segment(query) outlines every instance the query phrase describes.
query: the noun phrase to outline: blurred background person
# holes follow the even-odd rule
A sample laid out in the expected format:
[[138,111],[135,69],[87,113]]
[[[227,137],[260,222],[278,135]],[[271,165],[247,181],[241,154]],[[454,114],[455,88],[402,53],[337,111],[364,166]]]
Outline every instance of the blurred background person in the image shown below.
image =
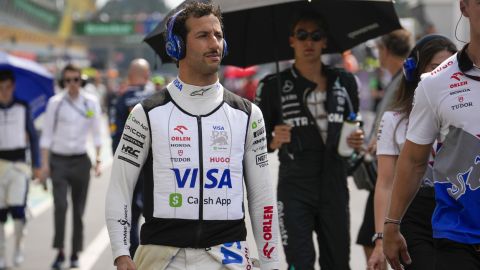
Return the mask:
[[33,120],[30,109],[27,104],[18,100],[14,97],[15,85],[15,77],[13,72],[9,70],[0,70],[0,128],[1,132],[0,141],[0,269],[6,269],[7,265],[6,260],[6,249],[5,226],[8,214],[12,217],[14,225],[14,235],[15,239],[13,263],[16,268],[24,261],[23,248],[23,243],[26,220],[26,216],[25,211],[27,198],[29,169],[26,163],[27,161],[26,150],[30,147],[31,159],[35,179],[40,177],[40,152],[37,134],[33,124]]
[[[392,102],[402,77],[402,72],[403,62],[410,52],[411,44],[411,33],[403,28],[392,32],[379,38],[377,42],[380,66],[382,67],[384,72],[391,74],[392,78],[384,90],[384,95],[377,107],[375,118],[370,134],[369,145],[367,151],[373,155],[376,150],[376,139],[375,135],[378,128],[378,124],[387,106]],[[374,243],[372,243],[372,238],[375,234],[374,205],[374,191],[371,191],[367,199],[365,209],[363,221],[358,234],[356,243],[363,246],[366,258],[369,259],[374,247]]]
[[[119,144],[126,121],[132,109],[141,101],[152,94],[153,92],[145,88],[150,81],[150,65],[145,59],[139,58],[133,60],[130,65],[128,72],[128,85],[123,94],[114,101],[115,106],[111,108],[110,122],[112,141],[112,151],[114,154]],[[139,244],[139,222],[143,209],[143,170],[139,176],[138,180],[135,187],[132,202],[132,217],[130,231],[130,254],[133,259],[136,250]],[[128,150],[122,145],[122,152],[126,152]],[[129,136],[125,134],[122,136]]]
[[92,164],[87,153],[87,134],[92,133],[96,152],[95,161],[95,175],[100,176],[100,149],[102,142],[100,131],[101,123],[101,109],[97,97],[86,93],[82,89],[81,70],[76,66],[69,64],[62,70],[60,86],[66,90],[49,99],[45,115],[40,143],[42,154],[42,182],[50,175],[52,180],[54,204],[54,234],[53,247],[58,250],[57,255],[52,265],[52,269],[62,269],[65,258],[64,249],[65,221],[68,204],[67,195],[70,190],[71,195],[73,214],[72,246],[70,260],[70,266],[74,268],[79,267],[79,253],[83,248],[83,216],[86,202]]

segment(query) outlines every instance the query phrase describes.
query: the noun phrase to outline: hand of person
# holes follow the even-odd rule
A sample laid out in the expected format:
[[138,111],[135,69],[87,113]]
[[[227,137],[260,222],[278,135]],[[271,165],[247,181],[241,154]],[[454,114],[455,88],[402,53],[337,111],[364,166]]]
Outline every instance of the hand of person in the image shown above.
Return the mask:
[[393,270],[403,270],[404,268],[400,262],[400,258],[407,264],[411,264],[411,259],[409,254],[407,248],[406,242],[399,229],[399,225],[395,224],[385,224],[384,231],[383,250],[388,262]]
[[50,175],[50,169],[48,165],[43,165],[40,169],[39,181],[43,184]]
[[383,252],[383,247],[382,240],[379,239],[375,246],[375,247],[370,256],[367,263],[367,270],[386,270],[386,260],[385,256]]
[[117,268],[117,270],[136,270],[136,267],[130,256],[124,255],[122,256],[120,256],[115,259],[115,264]]
[[376,137],[373,137],[369,144],[368,143],[367,151],[371,154],[375,156],[376,155],[377,145],[377,141]]
[[101,162],[98,160],[97,160],[94,167],[95,175],[95,177],[97,177],[101,176],[102,173],[101,168]]
[[40,180],[42,177],[42,169],[40,168],[34,168],[33,171],[33,180]]
[[358,151],[362,150],[362,147],[364,143],[364,131],[360,129],[353,131],[347,138],[347,142],[348,146]]
[[274,135],[272,140],[270,144],[270,148],[274,149],[278,149],[279,148],[285,143],[290,143],[291,139],[291,129],[292,127],[286,124],[282,124],[280,125],[276,125],[274,128]]

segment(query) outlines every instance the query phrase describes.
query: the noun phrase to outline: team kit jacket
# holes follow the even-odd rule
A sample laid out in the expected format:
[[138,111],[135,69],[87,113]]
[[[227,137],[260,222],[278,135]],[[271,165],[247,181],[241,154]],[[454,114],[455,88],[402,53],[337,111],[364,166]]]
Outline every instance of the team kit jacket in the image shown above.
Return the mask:
[[27,142],[29,142],[33,167],[40,168],[40,153],[37,134],[34,126],[33,119],[27,104],[21,101],[15,99],[9,104],[4,106],[0,104],[0,159],[16,162],[18,161],[23,162],[27,162],[26,152],[27,146],[28,148]]
[[415,92],[414,105],[410,116],[407,134],[407,140],[423,145],[433,143],[436,138],[441,146],[436,155],[433,167],[436,207],[432,217],[433,237],[449,239],[453,241],[468,244],[480,244],[480,124],[479,120],[480,112],[480,82],[470,78],[466,75],[480,76],[479,70],[475,68],[469,70],[466,74],[459,69],[459,65],[468,61],[472,65],[463,49],[463,54],[458,53],[446,60],[435,70],[423,78]]
[[[145,175],[144,190],[145,223],[141,230],[141,244],[167,246],[182,248],[205,248],[231,269],[242,269],[251,267],[248,248],[245,243],[246,235],[244,204],[244,187],[247,192],[249,211],[262,269],[278,269],[278,231],[277,214],[269,175],[264,120],[258,107],[226,90],[218,83],[207,89],[192,90],[178,78],[165,89],[144,100],[134,108],[128,118],[118,147],[114,157],[112,179],[107,197],[106,219],[110,235],[114,258],[128,254],[131,196],[139,174],[142,169]],[[207,91],[214,91],[221,101],[214,111],[200,116],[189,113],[178,105],[171,96],[178,93],[190,91],[192,98],[203,95]]]
[[[344,160],[336,153],[341,129],[343,123],[351,112],[357,113],[359,104],[356,81],[352,74],[348,73],[341,69],[323,66],[322,70],[328,78],[327,95],[325,105],[328,119],[328,132],[326,142],[322,140],[315,120],[307,107],[306,97],[316,88],[316,84],[301,76],[294,66],[279,73],[281,87],[279,91],[277,75],[268,76],[260,82],[255,102],[262,110],[266,123],[267,143],[272,142],[272,133],[275,126],[285,123],[291,125],[291,142],[279,151],[279,158],[281,162],[281,166],[285,165],[290,168],[284,173],[295,178],[304,177],[317,177],[322,168],[332,168],[333,174],[337,174],[332,178],[346,178],[346,172]],[[322,163],[326,166],[317,166]]]

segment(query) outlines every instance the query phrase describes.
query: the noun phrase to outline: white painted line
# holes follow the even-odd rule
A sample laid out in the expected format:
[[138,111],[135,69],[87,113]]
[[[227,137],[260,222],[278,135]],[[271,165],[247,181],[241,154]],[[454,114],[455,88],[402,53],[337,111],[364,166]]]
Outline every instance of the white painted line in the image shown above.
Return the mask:
[[105,225],[100,232],[96,237],[89,245],[86,250],[82,252],[80,256],[80,266],[82,270],[89,270],[93,268],[98,259],[102,254],[109,244],[109,240],[108,231]]

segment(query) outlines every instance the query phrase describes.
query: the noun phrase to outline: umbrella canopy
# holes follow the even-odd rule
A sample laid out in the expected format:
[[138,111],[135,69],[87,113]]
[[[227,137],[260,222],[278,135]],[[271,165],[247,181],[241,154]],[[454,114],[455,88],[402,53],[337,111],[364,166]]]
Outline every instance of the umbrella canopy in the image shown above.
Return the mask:
[[[293,52],[289,45],[288,40],[290,33],[290,24],[296,11],[307,9],[316,12],[321,15],[326,24],[328,33],[328,47],[325,53],[342,52],[368,40],[401,28],[398,18],[391,0],[251,0],[216,0],[222,9],[225,29],[225,37],[229,46],[229,55],[223,60],[223,64],[244,67],[277,61],[293,59]],[[159,34],[165,31],[165,20],[157,26],[157,28],[144,39],[157,53],[161,58],[163,63],[171,61],[165,53],[163,35]],[[187,2],[183,2],[175,11],[179,9]]]
[[49,98],[54,95],[54,80],[52,75],[42,66],[35,62],[17,57],[9,55],[6,53],[0,51],[0,70],[13,70],[15,77],[15,91],[14,93],[15,97],[28,103],[32,113],[33,117],[37,117],[45,110],[46,104]]

